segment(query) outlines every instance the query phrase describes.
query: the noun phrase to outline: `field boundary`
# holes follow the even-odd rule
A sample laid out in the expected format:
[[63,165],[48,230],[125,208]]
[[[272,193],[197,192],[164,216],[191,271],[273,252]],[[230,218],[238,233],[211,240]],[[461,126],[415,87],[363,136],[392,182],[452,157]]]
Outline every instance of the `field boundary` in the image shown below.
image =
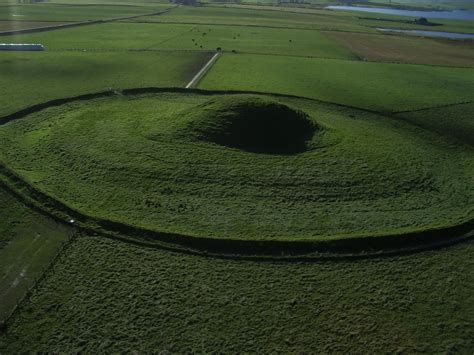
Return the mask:
[[[26,289],[24,294],[20,296],[18,300],[9,313],[2,319],[0,319],[0,324],[6,325],[22,305],[29,300],[32,293],[37,287],[42,280],[53,270],[56,263],[66,250],[70,248],[70,247],[77,238],[77,231],[72,229],[72,232],[62,244],[49,261],[43,269],[41,273],[27,289]],[[7,189],[6,188],[7,192],[13,192]],[[45,217],[50,218],[50,215]],[[17,196],[15,193],[14,195],[16,198]]]
[[145,16],[154,16],[162,14],[172,10],[172,8],[161,10],[162,11],[145,14],[136,15],[121,17],[106,19],[95,20],[76,22],[66,24],[46,26],[24,29],[8,31],[4,31],[0,32],[0,36],[6,36],[22,34],[34,33],[48,31],[52,30],[69,28],[78,27],[88,25],[100,24],[115,21],[126,20],[140,17]]
[[[26,204],[59,222],[69,224],[74,221],[73,225],[84,232],[101,235],[114,239],[134,244],[179,252],[201,255],[266,260],[273,260],[348,259],[405,254],[423,250],[436,248],[469,239],[474,236],[474,221],[472,217],[453,225],[398,234],[348,236],[322,241],[297,240],[291,241],[283,240],[277,241],[257,240],[221,239],[212,237],[185,235],[146,229],[119,222],[86,215],[70,207],[30,184],[0,161],[0,184],[12,192]],[[0,125],[26,116],[31,113],[70,102],[110,96],[118,94],[129,95],[170,92],[175,93],[193,93],[202,95],[251,93],[272,96],[272,94],[245,91],[226,91],[178,88],[138,88],[119,91],[106,91],[50,101],[24,109],[6,117],[0,121]],[[273,94],[276,97],[292,97],[287,95]]]
[[201,79],[205,76],[210,69],[215,63],[217,61],[221,54],[220,50],[214,54],[210,59],[199,71],[191,80],[185,87],[187,89],[192,88],[197,84],[198,84]]

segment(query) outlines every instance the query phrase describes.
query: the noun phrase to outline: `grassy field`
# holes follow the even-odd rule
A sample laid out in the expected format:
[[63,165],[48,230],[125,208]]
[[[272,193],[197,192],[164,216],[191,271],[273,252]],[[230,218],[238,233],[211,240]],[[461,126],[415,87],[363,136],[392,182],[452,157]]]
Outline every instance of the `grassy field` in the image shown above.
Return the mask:
[[185,86],[209,58],[211,54],[203,52],[199,53],[185,52],[180,53],[168,52],[109,52],[103,53],[81,52],[46,52],[34,53],[18,52],[16,53],[0,53],[0,90],[5,101],[0,109],[0,115],[5,115],[25,107],[45,101],[61,97],[67,97],[85,93],[115,88],[150,86]]
[[0,322],[9,316],[13,308],[24,295],[27,289],[31,287],[36,280],[40,276],[60,247],[69,237],[69,233],[66,228],[32,211],[0,188],[0,203],[2,207],[0,211],[0,299]]
[[303,96],[375,110],[390,112],[415,109],[473,100],[471,93],[474,89],[473,69],[446,68],[429,66],[368,63],[353,61],[256,55],[236,54],[224,54],[205,77],[199,86],[205,89],[228,89],[243,90],[251,88],[258,91],[273,92]]
[[0,6],[0,20],[15,20],[38,21],[47,21],[51,20],[58,21],[79,21],[96,20],[119,17],[131,16],[143,14],[148,14],[171,7],[171,5],[156,4],[153,8],[148,7],[125,5],[121,6],[100,4],[84,4],[80,5],[70,4],[47,4],[27,4],[7,6]]
[[[306,3],[280,6],[273,0],[250,0],[239,4],[220,1],[197,7],[180,6],[159,15],[17,36],[4,36],[0,42],[37,42],[46,45],[46,52],[0,52],[0,159],[33,186],[85,214],[155,230],[176,232],[199,237],[214,237],[224,244],[231,238],[241,241],[311,240],[315,241],[413,231],[456,224],[474,216],[474,154],[472,42],[427,39],[377,33],[376,27],[421,28],[406,17],[324,10],[334,0],[310,0]],[[230,251],[235,259],[160,250],[166,243],[146,247],[108,239],[103,232],[71,238],[71,231],[27,208],[0,189],[0,353],[222,352],[233,353],[472,353],[474,349],[474,241],[402,256],[314,262],[252,261],[237,258],[239,251]],[[165,0],[56,0],[35,4],[18,4],[16,0],[0,0],[0,30],[45,24],[93,20],[152,13],[174,6]],[[225,51],[199,84],[199,88],[251,90],[291,94],[355,106],[351,108],[305,99],[244,95],[158,94],[128,95],[118,90],[113,96],[63,104],[2,125],[1,118],[16,111],[44,101],[104,90],[137,87],[184,87],[219,47]],[[474,22],[439,20],[434,30],[474,33]],[[434,5],[447,8],[472,6],[462,0],[441,0]],[[4,331],[2,321],[26,293],[26,302],[20,304]],[[75,225],[113,228],[89,219]],[[419,0],[409,5],[427,7],[434,4]],[[365,238],[360,245],[369,250],[373,239]],[[143,233],[137,232],[127,240],[135,242]],[[387,4],[388,0],[373,0],[371,4]],[[26,197],[28,191],[12,184]]]
[[229,7],[205,6],[200,8],[181,7],[160,16],[146,16],[135,19],[132,21],[145,22],[165,22],[182,23],[205,24],[210,25],[214,24],[265,27],[294,28],[315,29],[335,29],[351,31],[372,31],[366,27],[359,25],[352,14],[340,14],[329,11],[321,10],[297,11],[289,11],[285,8],[269,9],[258,7],[253,7],[249,8],[243,7]]
[[[210,10],[214,7],[226,8],[233,11],[237,9],[243,10],[247,10],[248,15],[244,12],[239,17],[247,18],[248,24],[260,25],[257,19],[260,14],[265,14],[269,17],[282,18],[281,23],[275,23],[272,25],[287,26],[301,26],[326,30],[364,32],[374,32],[376,27],[389,27],[421,29],[434,29],[431,27],[413,24],[413,17],[372,13],[348,11],[316,9],[304,7],[278,6],[270,6],[225,4],[221,6],[215,5],[206,7],[202,10],[196,12],[196,18],[205,21],[210,21],[210,16],[205,15],[211,11],[215,11],[219,14],[218,10]],[[434,21],[438,26],[433,28],[443,31],[474,33],[474,25],[472,21],[437,19]],[[179,15],[184,21],[186,18],[186,10],[177,9],[165,15],[162,19],[158,17],[142,17],[136,21],[159,21],[173,18]],[[225,16],[225,11],[223,16],[226,21],[238,21],[238,17]],[[219,20],[216,17],[214,21]]]
[[201,353],[214,351],[256,353],[347,353],[470,353],[474,347],[474,275],[474,243],[470,242],[446,249],[402,257],[334,263],[265,263],[224,260],[169,253],[91,237],[78,238],[49,276],[34,293],[30,300],[12,320],[7,335],[0,338],[0,351],[7,353],[30,352],[144,352],[167,351],[175,353],[196,352]]
[[232,50],[270,54],[277,54],[290,52],[294,55],[337,58],[349,58],[353,57],[348,50],[315,31],[289,29],[259,28],[249,28],[237,26],[200,26],[176,24],[109,23],[105,24],[68,29],[57,32],[50,32],[13,36],[8,39],[13,42],[43,43],[49,50],[68,49],[125,50],[133,49],[162,50],[215,50],[219,47],[228,51]]
[[[10,31],[26,29],[42,27],[50,26],[55,25],[67,24],[71,22],[51,21],[0,21],[0,32],[5,31]],[[1,43],[7,42],[4,38]]]
[[387,62],[455,66],[461,66],[470,67],[474,66],[474,42],[468,41],[454,41],[448,40],[419,38],[408,36],[392,36],[354,33],[332,32],[325,32],[324,34],[350,50],[363,60]]
[[[270,106],[256,115],[255,123],[238,128],[240,118],[252,114],[258,105],[240,106],[249,96],[224,97],[176,94],[158,94],[141,96],[102,98],[48,109],[0,127],[0,138],[3,142],[0,159],[41,190],[87,215],[128,224],[148,229],[197,236],[230,239],[287,240],[322,240],[346,237],[393,234],[455,224],[472,217],[472,194],[464,189],[472,182],[473,166],[472,152],[466,147],[448,144],[436,136],[423,137],[423,132],[379,115],[302,100],[278,100],[311,115],[308,119],[320,126],[303,151],[296,154],[281,150],[293,143],[284,143],[278,132],[283,129],[287,136],[299,130],[292,121],[280,124]],[[226,114],[237,117],[227,124],[220,120]],[[229,113],[214,102],[236,109]],[[267,112],[273,121],[262,121]],[[239,145],[250,144],[250,151]]]

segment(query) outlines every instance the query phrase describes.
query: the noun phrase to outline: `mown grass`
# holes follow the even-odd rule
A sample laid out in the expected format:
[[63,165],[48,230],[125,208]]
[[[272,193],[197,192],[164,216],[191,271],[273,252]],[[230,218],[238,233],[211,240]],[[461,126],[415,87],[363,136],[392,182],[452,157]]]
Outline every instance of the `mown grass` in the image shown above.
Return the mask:
[[244,90],[249,89],[267,92],[275,92],[303,96],[380,111],[397,111],[408,110],[466,101],[471,101],[474,88],[474,71],[470,68],[449,68],[429,66],[377,63],[309,58],[239,54],[229,54],[225,53],[200,83],[199,87],[206,89],[227,89]]
[[42,43],[50,50],[65,49],[89,49],[112,50],[118,49],[179,50],[210,50],[215,51],[218,47],[228,51],[234,50],[248,52],[280,54],[290,53],[294,55],[336,58],[353,58],[354,56],[342,46],[315,31],[291,29],[259,28],[249,28],[238,26],[200,26],[176,24],[109,23],[105,24],[66,29],[60,31],[21,35],[10,37],[9,41],[15,42]]
[[0,337],[0,351],[7,353],[30,352],[147,352],[168,351],[174,353],[198,352],[293,353],[455,353],[468,354],[474,349],[474,273],[474,242],[464,243],[454,247],[402,257],[330,263],[265,263],[225,260],[168,253],[93,237],[84,237],[77,240],[12,321],[5,336]]
[[324,32],[324,34],[350,50],[360,58],[364,60],[398,63],[404,63],[470,67],[474,66],[474,42],[468,41],[457,41],[437,39],[418,38],[411,36],[383,35],[355,33],[331,32]]
[[48,265],[51,259],[69,236],[68,230],[62,226],[34,212],[19,202],[11,195],[0,188],[0,235],[0,321],[4,320],[11,312],[16,305]]
[[71,96],[110,88],[152,86],[185,86],[210,57],[209,53],[136,52],[106,53],[72,52],[46,52],[36,53],[19,52],[11,53],[0,53],[0,90],[2,97],[2,105],[0,109],[0,115],[5,115],[25,107],[52,99]]
[[159,4],[155,5],[153,9],[147,6],[130,6],[95,4],[84,4],[80,5],[72,4],[27,4],[7,6],[0,6],[0,20],[16,20],[39,21],[46,21],[50,20],[61,21],[79,21],[96,20],[119,17],[131,16],[143,14],[147,14],[157,11],[172,7],[172,5],[166,5]]
[[[400,126],[398,121],[356,110],[345,109],[305,100],[278,99],[283,103],[304,111],[321,127],[307,143],[309,150],[299,154],[280,153],[285,146],[273,148],[269,154],[257,154],[224,141],[236,133],[225,129],[238,126],[234,119],[228,126],[219,120],[225,112],[213,112],[213,101],[219,102],[222,97],[190,94],[153,94],[141,96],[102,98],[48,109],[0,127],[0,137],[3,141],[0,158],[33,185],[85,214],[149,229],[205,237],[268,240],[324,240],[346,237],[394,234],[458,223],[472,217],[473,199],[472,191],[465,191],[470,184],[474,164],[472,151],[466,146],[449,144],[436,135],[427,135],[411,126]],[[247,132],[238,132],[244,141],[244,135],[254,139],[254,130],[260,132],[262,142],[273,142],[271,128],[263,129],[257,121]],[[195,118],[201,111],[205,120]],[[206,118],[215,114],[215,123]],[[294,128],[290,125],[285,128],[289,133]]]

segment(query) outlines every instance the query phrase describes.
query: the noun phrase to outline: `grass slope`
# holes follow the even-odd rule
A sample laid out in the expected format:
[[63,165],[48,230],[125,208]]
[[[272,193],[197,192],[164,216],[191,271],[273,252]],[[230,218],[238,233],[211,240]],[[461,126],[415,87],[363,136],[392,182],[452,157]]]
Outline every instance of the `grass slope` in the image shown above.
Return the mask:
[[292,58],[281,56],[272,56],[237,54],[224,54],[199,84],[199,88],[214,89],[254,90],[298,95],[385,112],[408,110],[473,100],[471,94],[474,90],[474,70],[469,68],[449,68],[413,65],[405,65],[308,58]]
[[122,53],[47,52],[35,53],[19,52],[0,53],[0,90],[3,101],[0,111],[0,115],[5,115],[30,105],[57,98],[72,96],[84,93],[121,87],[160,86],[185,86],[206,62],[210,58],[210,53],[162,53],[158,52]]
[[167,351],[175,353],[204,352],[285,353],[471,353],[474,348],[474,273],[474,243],[470,242],[442,250],[425,252],[410,256],[334,263],[262,263],[187,256],[143,248],[93,237],[78,238],[29,301],[13,319],[6,336],[0,338],[0,351],[5,353],[32,352],[148,352]]
[[[248,96],[223,97],[164,93],[140,96],[102,98],[50,108],[0,127],[0,138],[3,142],[0,159],[40,189],[86,214],[150,229],[205,237],[268,240],[316,240],[398,233],[458,223],[473,216],[473,194],[465,189],[471,183],[474,163],[472,151],[468,146],[448,144],[441,138],[381,116],[302,100],[279,99],[281,103],[305,111],[319,128],[307,142],[308,150],[298,154],[287,154],[288,146],[264,147],[259,143],[274,144],[277,133],[266,121],[279,119],[273,113],[266,119],[259,114],[250,126],[240,123],[248,120],[247,106],[241,111],[240,105]],[[282,122],[284,132],[299,132],[296,119]],[[225,98],[228,112],[219,104]],[[255,154],[255,150],[273,154]],[[250,147],[240,147],[247,140]]]

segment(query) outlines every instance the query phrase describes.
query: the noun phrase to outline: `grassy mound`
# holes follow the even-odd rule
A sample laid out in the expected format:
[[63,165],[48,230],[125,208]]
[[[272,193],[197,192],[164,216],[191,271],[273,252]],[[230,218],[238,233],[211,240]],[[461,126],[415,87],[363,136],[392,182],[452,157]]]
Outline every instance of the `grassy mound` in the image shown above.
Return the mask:
[[[32,185],[70,207],[90,216],[156,231],[222,239],[281,241],[315,241],[406,233],[458,224],[474,215],[474,191],[465,188],[473,183],[474,159],[471,147],[455,142],[449,142],[439,134],[402,121],[375,114],[309,100],[283,97],[162,92],[151,94],[117,95],[74,102],[42,110],[0,126],[0,160]],[[303,142],[308,149],[300,154],[254,154],[256,148],[272,153],[285,151]],[[280,129],[288,132],[297,144],[280,143],[275,137],[282,137]],[[270,137],[274,144],[262,139],[263,135]],[[255,114],[263,110],[268,119]],[[290,114],[283,116],[276,108]]]
[[308,148],[308,141],[312,138],[317,127],[303,111],[296,110],[275,101],[259,97],[243,95],[243,96],[232,96],[211,100],[202,105],[199,110],[192,110],[193,119],[188,126],[190,133],[205,141],[212,142],[225,146],[237,148],[248,151],[263,153],[278,153],[282,154],[302,152]]

